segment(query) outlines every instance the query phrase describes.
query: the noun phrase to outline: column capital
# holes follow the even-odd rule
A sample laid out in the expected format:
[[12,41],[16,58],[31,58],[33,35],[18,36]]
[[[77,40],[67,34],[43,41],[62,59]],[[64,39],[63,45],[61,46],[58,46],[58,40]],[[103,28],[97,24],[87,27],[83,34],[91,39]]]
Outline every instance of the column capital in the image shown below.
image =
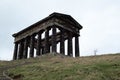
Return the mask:
[[43,30],[48,31],[52,28],[48,27]]

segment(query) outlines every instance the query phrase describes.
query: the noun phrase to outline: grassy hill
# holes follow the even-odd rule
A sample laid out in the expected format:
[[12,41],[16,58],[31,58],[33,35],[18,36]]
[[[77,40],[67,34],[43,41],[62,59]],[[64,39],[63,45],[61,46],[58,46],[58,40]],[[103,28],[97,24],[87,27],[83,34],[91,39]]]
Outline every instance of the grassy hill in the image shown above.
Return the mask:
[[40,57],[23,60],[9,61],[0,61],[0,67],[4,67],[7,71],[8,75],[15,79],[16,80],[120,80],[120,54],[116,54],[106,55],[96,56],[84,57],[76,58],[68,57],[60,55],[47,54]]

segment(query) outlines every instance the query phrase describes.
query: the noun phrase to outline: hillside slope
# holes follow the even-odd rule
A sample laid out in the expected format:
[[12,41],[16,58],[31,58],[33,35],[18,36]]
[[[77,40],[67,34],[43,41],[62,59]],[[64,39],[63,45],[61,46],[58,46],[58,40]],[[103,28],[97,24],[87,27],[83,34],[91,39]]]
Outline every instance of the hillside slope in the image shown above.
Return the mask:
[[8,66],[9,68],[7,72],[8,72],[9,76],[10,76],[16,80],[120,80],[120,54],[105,55],[99,56],[84,57],[76,58],[69,57],[58,55],[48,54],[40,57],[23,60],[12,61],[8,62],[0,62],[0,67],[3,67]]

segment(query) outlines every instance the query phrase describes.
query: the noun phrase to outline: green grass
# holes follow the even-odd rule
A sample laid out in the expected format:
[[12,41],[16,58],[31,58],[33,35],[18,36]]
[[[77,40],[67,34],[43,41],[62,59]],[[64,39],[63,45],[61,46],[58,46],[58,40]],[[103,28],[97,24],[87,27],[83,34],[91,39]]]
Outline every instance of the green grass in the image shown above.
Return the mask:
[[[5,65],[0,65],[1,66],[9,66],[18,65],[20,66],[17,66],[8,70],[8,74],[12,77],[14,78],[16,77],[20,78],[24,80],[120,80],[120,54],[105,55],[99,56],[84,57],[76,58],[68,57],[64,57],[60,55],[56,55],[49,54],[45,55],[41,56],[43,57],[34,58],[23,60],[19,60],[7,62],[4,63],[4,62],[1,64],[5,63],[3,64]],[[19,64],[23,64],[23,65],[19,65]]]

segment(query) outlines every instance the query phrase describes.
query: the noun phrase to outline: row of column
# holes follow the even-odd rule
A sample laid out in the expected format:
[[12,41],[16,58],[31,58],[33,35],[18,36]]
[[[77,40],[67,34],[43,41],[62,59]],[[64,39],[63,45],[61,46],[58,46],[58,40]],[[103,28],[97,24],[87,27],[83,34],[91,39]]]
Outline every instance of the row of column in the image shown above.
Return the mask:
[[[46,53],[50,53],[50,46],[52,46],[52,52],[56,52],[57,44],[57,37],[56,32],[57,34],[56,27],[52,27],[52,32],[51,41],[51,45],[49,41],[50,40],[49,37],[50,39],[49,33],[49,29],[46,29],[45,31],[44,46],[43,46],[41,42],[42,42],[41,35],[43,31],[40,31],[36,34],[34,34],[29,37],[27,37],[22,40],[18,42],[15,42],[14,52],[13,59],[14,60],[18,59],[22,59],[22,58],[26,59],[28,55],[28,47],[30,48],[29,55],[29,57],[34,57],[34,50],[36,47],[36,55],[39,56]],[[61,54],[65,54],[65,34],[64,36],[65,31],[64,29],[60,29],[60,52]],[[71,56],[73,55],[73,51],[72,48],[73,50],[72,40],[73,36],[71,35],[74,35],[70,32],[67,32],[68,42],[68,50],[67,48],[68,52],[68,55]],[[75,57],[79,56],[79,36],[75,36]],[[37,39],[36,40],[35,36],[38,35]]]

